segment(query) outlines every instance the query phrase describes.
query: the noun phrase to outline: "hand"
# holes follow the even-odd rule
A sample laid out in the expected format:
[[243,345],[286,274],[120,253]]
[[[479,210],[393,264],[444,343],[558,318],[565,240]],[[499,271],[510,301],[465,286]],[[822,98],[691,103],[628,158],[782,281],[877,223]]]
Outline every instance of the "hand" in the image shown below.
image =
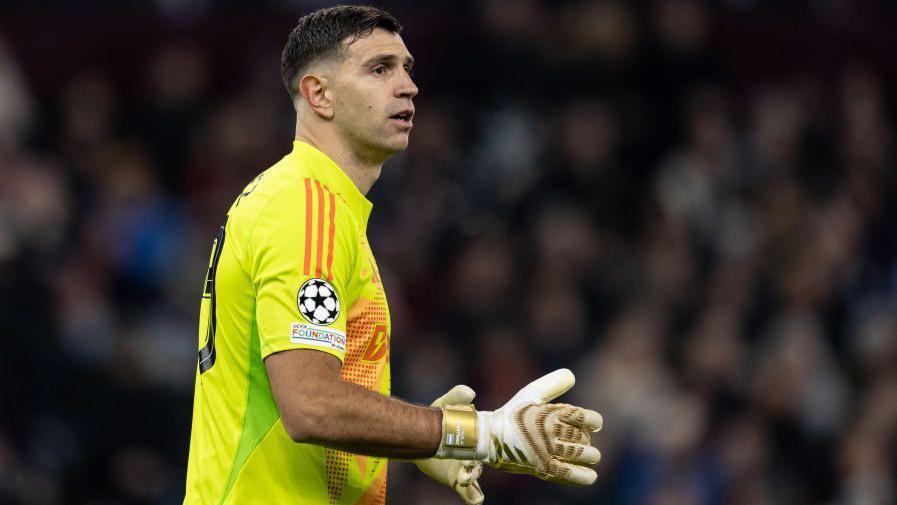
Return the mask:
[[497,468],[511,472],[530,474],[549,481],[572,485],[590,485],[598,478],[596,472],[587,466],[599,463],[601,455],[597,448],[590,445],[590,433],[601,429],[603,422],[601,415],[597,412],[570,405],[547,403],[570,389],[575,384],[575,376],[567,369],[560,369],[534,381],[522,389],[503,406],[494,412],[478,412],[478,440],[476,457]]
[[[481,505],[484,500],[484,495],[477,480],[481,474],[483,469],[482,463],[470,460],[466,461],[451,459],[434,459],[416,460],[414,462],[420,470],[435,480],[452,488],[467,505]],[[447,393],[433,402],[430,406],[437,407],[443,407],[447,405],[469,405],[475,397],[475,392],[467,386],[460,385],[454,387]]]

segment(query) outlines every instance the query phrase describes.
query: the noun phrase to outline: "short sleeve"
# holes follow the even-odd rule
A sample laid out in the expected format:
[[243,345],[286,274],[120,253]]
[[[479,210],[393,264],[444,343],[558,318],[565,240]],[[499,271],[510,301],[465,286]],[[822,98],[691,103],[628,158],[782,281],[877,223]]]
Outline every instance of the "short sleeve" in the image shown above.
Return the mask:
[[350,246],[352,229],[341,220],[338,198],[317,180],[303,179],[298,183],[282,189],[271,198],[259,215],[249,240],[249,262],[256,291],[256,305],[255,314],[262,358],[280,351],[295,349],[313,349],[329,353],[343,361],[346,353],[346,325],[349,302],[346,291],[354,255]]

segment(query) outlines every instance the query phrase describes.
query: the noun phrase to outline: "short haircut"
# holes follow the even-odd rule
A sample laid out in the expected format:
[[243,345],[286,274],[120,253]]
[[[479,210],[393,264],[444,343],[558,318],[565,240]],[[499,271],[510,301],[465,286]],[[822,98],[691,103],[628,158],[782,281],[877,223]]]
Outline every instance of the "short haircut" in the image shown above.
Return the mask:
[[[369,36],[375,28],[382,28],[393,33],[400,33],[402,28],[397,19],[387,12],[377,8],[368,6],[348,6],[344,5],[317,10],[300,18],[297,25],[290,34],[282,53],[281,64],[282,80],[292,100],[299,94],[296,80],[310,63],[339,53],[360,37]],[[346,45],[342,44],[346,39],[350,39]]]

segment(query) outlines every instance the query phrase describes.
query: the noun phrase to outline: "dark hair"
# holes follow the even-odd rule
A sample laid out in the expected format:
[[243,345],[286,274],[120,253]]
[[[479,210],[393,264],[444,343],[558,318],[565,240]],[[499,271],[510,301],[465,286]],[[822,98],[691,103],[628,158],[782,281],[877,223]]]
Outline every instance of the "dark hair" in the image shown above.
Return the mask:
[[360,37],[370,35],[375,28],[382,28],[394,33],[400,33],[402,28],[397,19],[390,14],[378,8],[367,6],[348,6],[344,5],[317,10],[300,18],[297,25],[290,34],[282,53],[281,64],[281,71],[283,82],[292,99],[299,93],[295,81],[300,72],[311,62],[334,54],[344,49],[343,41],[351,37],[350,44]]

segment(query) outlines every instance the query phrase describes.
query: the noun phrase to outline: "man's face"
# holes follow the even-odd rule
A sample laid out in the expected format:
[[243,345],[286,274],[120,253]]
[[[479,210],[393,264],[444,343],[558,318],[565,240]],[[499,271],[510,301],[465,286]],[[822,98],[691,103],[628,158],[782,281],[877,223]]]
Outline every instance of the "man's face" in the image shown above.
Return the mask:
[[407,147],[414,110],[412,99],[419,91],[409,75],[414,61],[399,35],[377,27],[369,36],[360,38],[349,46],[339,67],[333,87],[334,95],[334,122],[348,140],[360,150],[359,154],[368,157],[386,159]]

